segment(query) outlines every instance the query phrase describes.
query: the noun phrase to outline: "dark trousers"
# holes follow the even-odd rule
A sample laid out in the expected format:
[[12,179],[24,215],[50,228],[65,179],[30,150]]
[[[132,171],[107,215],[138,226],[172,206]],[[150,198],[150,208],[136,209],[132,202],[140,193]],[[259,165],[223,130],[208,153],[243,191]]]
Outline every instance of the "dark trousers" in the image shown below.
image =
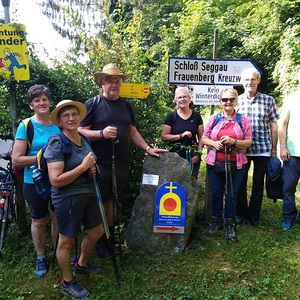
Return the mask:
[[[264,182],[266,171],[266,165],[268,161],[269,157],[263,156],[247,156],[248,164],[247,162],[246,167],[245,174],[242,180],[239,192],[237,203],[237,208],[236,212],[238,216],[245,218],[249,218],[251,222],[258,222],[262,203],[264,187]],[[252,186],[250,200],[248,206],[247,193],[248,174],[251,163],[253,160],[253,173]]]
[[295,219],[297,214],[297,210],[295,202],[295,194],[297,185],[299,180],[300,172],[300,157],[291,156],[289,161],[283,163],[283,172],[282,176],[283,180],[283,200],[282,213],[284,218],[289,218],[293,220]]
[[[227,180],[225,173],[216,173],[213,166],[207,165],[208,172],[210,181],[210,189],[212,201],[212,217],[221,218],[223,217],[223,209],[224,211],[224,218],[234,218],[235,212],[236,201],[241,180],[243,177],[245,170],[244,166],[240,169],[236,170],[232,173],[227,175]],[[224,194],[225,196],[225,204],[224,201]]]

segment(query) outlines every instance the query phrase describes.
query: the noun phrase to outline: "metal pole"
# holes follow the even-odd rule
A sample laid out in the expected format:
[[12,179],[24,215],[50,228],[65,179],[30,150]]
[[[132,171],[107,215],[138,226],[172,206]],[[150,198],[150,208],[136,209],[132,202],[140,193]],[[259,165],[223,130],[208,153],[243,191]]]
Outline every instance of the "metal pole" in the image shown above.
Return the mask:
[[[16,94],[16,85],[15,80],[11,80],[9,85],[10,91],[10,103],[12,115],[12,128],[13,138],[15,137],[16,129],[16,122],[17,116],[16,118],[17,113]],[[10,10],[9,12],[10,4],[10,0],[2,0],[2,4],[4,8],[5,22],[5,24],[9,24],[10,22]]]
[[15,80],[11,80],[9,84],[10,90],[10,104],[11,108],[12,124],[12,128],[13,138],[15,138],[16,131],[17,125],[16,126],[17,120],[17,111],[16,94],[16,82]]
[[5,22],[5,24],[9,24],[10,22],[10,14],[9,10],[10,4],[10,0],[2,0],[2,4],[4,8]]
[[[214,34],[214,39],[213,54],[213,59],[217,59],[217,55],[218,39],[218,31],[219,30],[215,29]],[[211,116],[214,112],[214,105],[211,105]]]
[[[211,220],[212,204],[211,196],[210,191],[210,182],[207,169],[206,168],[206,172],[205,191],[205,204],[204,202],[205,209],[204,207],[205,213],[205,219],[208,223]],[[213,55],[213,59],[216,59],[217,57],[218,36],[218,31],[219,30],[215,29],[214,34],[214,40]],[[211,105],[211,116],[214,112],[214,105]]]
[[[16,189],[17,195],[16,199],[17,203],[17,217],[18,229],[22,231],[22,230],[26,230],[27,223],[26,218],[26,206],[24,197],[22,192],[23,178],[22,179],[17,181],[16,184]],[[9,83],[10,97],[10,103],[12,119],[12,131],[13,139],[15,138],[17,123],[17,113],[16,90],[16,82],[13,78]],[[2,6],[4,7],[5,23],[5,24],[9,24],[10,22],[10,0],[2,0]],[[23,172],[21,172],[20,176],[23,176]]]

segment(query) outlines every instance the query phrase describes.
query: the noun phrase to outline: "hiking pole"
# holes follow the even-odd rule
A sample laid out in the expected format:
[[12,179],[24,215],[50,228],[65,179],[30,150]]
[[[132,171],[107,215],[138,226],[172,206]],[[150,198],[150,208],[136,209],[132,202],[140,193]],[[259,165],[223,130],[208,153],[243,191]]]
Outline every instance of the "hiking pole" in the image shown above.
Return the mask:
[[225,208],[227,219],[225,226],[226,226],[226,237],[227,243],[229,239],[228,232],[229,225],[228,224],[228,199],[227,201],[228,193],[228,161],[227,152],[228,150],[227,145],[224,145],[225,161]]
[[[119,141],[118,139],[116,140],[112,140],[112,184],[113,204],[113,227],[114,229],[115,219],[115,213],[117,216],[117,221],[118,235],[118,239],[120,254],[120,261],[121,265],[123,264],[122,253],[121,239],[120,226],[119,206],[118,196],[117,183],[116,175],[115,162],[115,144],[120,142]],[[116,208],[116,213],[115,211]]]
[[[232,200],[233,214],[233,224],[236,235],[235,239],[237,242],[237,233],[236,229],[235,214],[235,208],[234,193],[233,187],[232,176],[231,164],[229,162],[229,170],[228,168],[229,174],[229,179],[231,191]],[[228,154],[227,154],[229,158],[231,151],[232,153],[232,145],[228,150]]]
[[54,263],[55,261],[57,249],[58,246],[59,234],[57,234],[57,238],[56,239],[54,248],[53,253],[51,267],[54,267]]
[[93,180],[96,193],[102,218],[103,225],[107,240],[108,240],[109,247],[110,253],[111,251],[112,260],[116,277],[118,285],[120,285],[121,278],[120,275],[116,259],[114,250],[112,244],[111,237],[105,212],[98,184],[95,177],[93,177]]

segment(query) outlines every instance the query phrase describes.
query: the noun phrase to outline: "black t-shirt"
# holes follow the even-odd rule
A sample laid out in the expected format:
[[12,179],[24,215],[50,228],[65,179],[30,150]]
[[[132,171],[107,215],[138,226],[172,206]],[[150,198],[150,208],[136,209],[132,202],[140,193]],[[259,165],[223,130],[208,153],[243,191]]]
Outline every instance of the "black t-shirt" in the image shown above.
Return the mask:
[[[164,124],[170,126],[171,128],[171,134],[175,134],[174,135],[182,133],[186,131],[190,131],[192,133],[192,137],[190,138],[186,137],[182,140],[178,139],[177,141],[171,142],[169,143],[174,144],[179,143],[185,146],[196,145],[198,145],[197,136],[196,136],[198,132],[198,127],[203,124],[203,121],[201,115],[193,110],[191,115],[188,119],[184,120],[178,115],[177,110],[175,110],[170,113],[167,116],[165,120]],[[179,155],[185,158],[186,154],[185,150],[182,150],[178,152]]]
[[[121,98],[114,100],[110,100],[100,94],[100,101],[95,100],[95,97],[87,100],[85,104],[87,109],[87,113],[85,117],[81,122],[80,127],[91,126],[91,130],[103,130],[105,127],[113,125],[117,127],[118,131],[116,141],[114,144],[115,150],[115,162],[116,172],[118,176],[127,177],[129,176],[130,157],[130,149],[131,141],[129,135],[129,129],[130,125],[135,126],[135,121],[132,109],[128,101]],[[112,141],[107,139],[103,139],[91,142],[92,148],[97,157],[97,163],[100,167],[100,171],[104,176],[112,173]]]

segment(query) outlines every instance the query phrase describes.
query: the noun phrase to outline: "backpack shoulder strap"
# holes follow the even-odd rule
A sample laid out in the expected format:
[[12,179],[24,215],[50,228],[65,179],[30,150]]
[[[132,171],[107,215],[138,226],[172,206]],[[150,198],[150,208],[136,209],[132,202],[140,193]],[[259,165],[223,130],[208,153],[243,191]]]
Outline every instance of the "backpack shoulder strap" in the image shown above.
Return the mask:
[[172,128],[175,122],[177,117],[177,113],[176,109],[174,109],[171,114],[171,120],[172,126],[171,126]]
[[102,96],[98,95],[94,97],[93,100],[93,105],[98,105],[101,101],[101,97]]
[[71,153],[71,144],[69,139],[61,132],[60,132],[55,135],[56,136],[57,136],[61,143],[61,149],[64,155],[67,155]]
[[94,112],[97,106],[102,100],[100,95],[96,95],[98,96],[93,97],[92,104],[92,111]]
[[24,125],[27,136],[27,145],[28,143],[27,149],[29,149],[31,145],[33,140],[34,132],[33,124],[31,120],[31,118],[27,118],[22,121]]
[[90,144],[90,141],[88,137],[80,133],[80,135],[83,139],[83,140],[89,144]]
[[44,149],[45,151],[46,146],[44,146],[44,147],[40,149],[36,155],[36,157],[35,164],[36,168],[41,170],[42,168],[41,162],[43,157]]
[[242,130],[243,130],[242,123],[241,122],[242,114],[238,113],[236,115],[236,119],[235,120],[239,125]]
[[211,129],[212,129],[218,124],[222,117],[222,113],[217,113],[219,114],[216,114],[213,124]]

